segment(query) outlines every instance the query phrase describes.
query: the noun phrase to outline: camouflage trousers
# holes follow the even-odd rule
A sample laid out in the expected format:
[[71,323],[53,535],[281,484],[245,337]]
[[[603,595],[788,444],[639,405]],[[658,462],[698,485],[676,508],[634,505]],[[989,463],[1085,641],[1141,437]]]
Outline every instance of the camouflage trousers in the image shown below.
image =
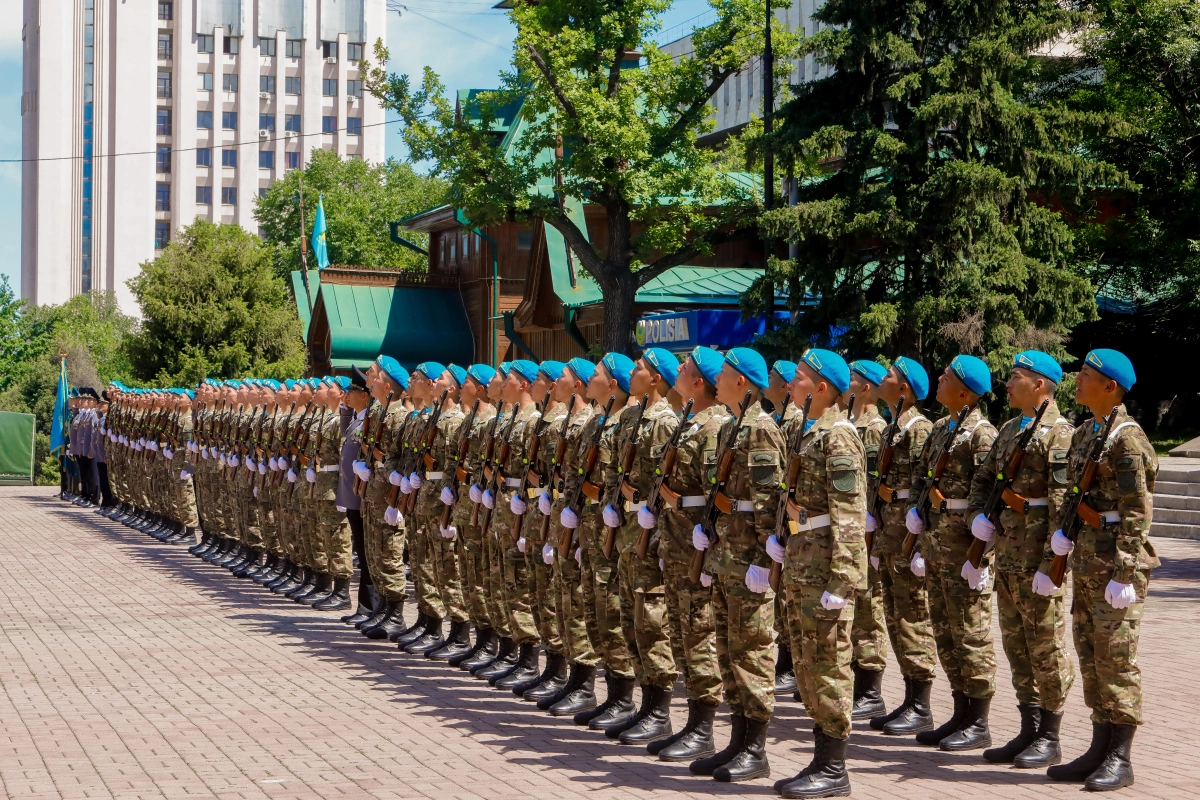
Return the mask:
[[1067,626],[1064,591],[1048,598],[1035,594],[1032,589],[1034,570],[1013,572],[999,570],[996,575],[996,587],[1003,647],[1011,669],[1013,686],[1019,703],[1039,706],[1051,712],[1062,711],[1075,676],[1074,667],[1066,648],[1066,632]]
[[317,538],[324,557],[322,558],[314,553],[314,570],[339,578],[349,578],[353,571],[353,551],[351,530],[344,512],[338,510],[334,502],[322,499],[318,505],[318,525]]
[[485,581],[487,564],[485,548],[481,533],[477,527],[473,527],[468,524],[460,526],[454,541],[458,559],[464,603],[471,621],[478,630],[493,627],[488,608]]
[[539,631],[535,620],[533,605],[532,576],[528,568],[525,555],[520,549],[507,528],[502,528],[500,532],[500,541],[504,548],[503,569],[505,598],[509,617],[510,636],[516,644],[535,643],[539,641]]
[[386,510],[386,498],[369,491],[361,507],[364,531],[363,556],[366,562],[366,573],[385,601],[398,602],[406,598],[407,581],[403,559],[405,536],[402,530],[386,524],[383,520],[383,515]]
[[883,607],[889,638],[903,677],[924,682],[932,682],[934,678],[936,646],[934,642],[925,579],[913,575],[908,560],[897,554],[882,556],[880,572]]
[[670,639],[675,660],[683,674],[687,699],[711,706],[719,705],[721,701],[722,679],[717,657],[711,589],[690,580],[688,563],[676,561],[666,561],[664,567],[665,598]]
[[[299,518],[300,522],[299,548],[302,554],[302,561],[303,565],[317,572],[323,572],[327,559],[323,539],[320,533],[320,505],[326,501],[315,498],[309,500],[306,495],[301,501]],[[306,489],[302,486],[297,491],[303,493]]]
[[497,528],[492,525],[484,532],[483,543],[485,567],[484,582],[485,598],[489,619],[498,636],[505,638],[511,637],[512,631],[507,604],[504,577],[504,546],[500,537],[508,535],[501,530],[497,536]]
[[807,713],[828,737],[845,740],[850,734],[854,684],[851,666],[853,651],[851,637],[855,607],[849,603],[839,611],[826,611],[820,602],[825,587],[790,583],[786,587],[789,610],[789,640],[792,651],[798,688]]
[[634,657],[635,675],[640,685],[669,690],[674,686],[678,676],[668,625],[666,595],[663,572],[659,566],[657,555],[652,552],[644,558],[638,558],[636,552],[629,550],[618,556],[621,625],[627,649]]
[[[598,545],[593,541],[585,541],[581,556],[588,571],[585,578],[590,586],[596,632],[596,642],[607,674],[626,679],[637,679],[639,670],[622,630],[620,579],[617,557],[605,558]],[[585,594],[589,587],[585,584]]]
[[743,577],[734,575],[717,575],[712,580],[712,601],[715,629],[715,644],[723,685],[724,698],[733,713],[760,722],[769,722],[774,710],[775,635],[774,624],[775,593],[770,590],[762,594],[753,593],[745,585]]
[[175,519],[186,527],[195,527],[199,525],[197,498],[195,489],[194,478],[178,481],[174,492],[175,496]]
[[[264,550],[264,541],[262,533],[258,502],[253,496],[251,487],[247,479],[239,475],[237,489],[241,528],[243,532],[241,541],[249,548],[256,551]],[[244,473],[243,469],[239,466],[239,471]]]
[[525,524],[526,536],[525,557],[530,575],[533,595],[533,613],[540,639],[548,653],[560,655],[566,653],[559,615],[559,588],[556,582],[556,572],[553,562],[547,566],[542,555],[543,544],[539,540],[543,516],[534,510],[528,514]]
[[939,660],[949,680],[952,689],[973,698],[986,699],[994,695],[997,664],[992,641],[992,586],[990,582],[979,591],[973,590],[960,575],[961,565],[939,564],[927,559],[927,587],[930,616]]
[[265,485],[265,479],[263,477],[264,485],[260,486],[257,499],[258,504],[260,527],[264,544],[263,549],[268,552],[274,552],[278,545],[279,531],[279,521],[275,514],[275,504],[273,500],[271,488]]
[[871,671],[881,671],[886,667],[888,651],[888,637],[883,598],[882,580],[878,570],[868,565],[868,590],[857,594],[851,630],[851,640],[853,647],[853,660],[859,667]]
[[1114,609],[1103,596],[1112,573],[1089,574],[1073,573],[1074,587],[1072,611],[1075,648],[1078,655],[1085,703],[1092,711],[1091,718],[1094,722],[1130,725],[1143,724],[1141,674],[1137,659],[1138,642],[1150,572],[1144,570],[1134,573],[1133,585],[1136,595],[1136,601],[1127,609]]
[[[575,559],[574,552],[560,553],[556,545],[555,560],[556,580],[559,591],[558,610],[565,652],[571,662],[586,666],[596,666],[600,660],[589,627],[589,599],[585,592],[583,577],[585,573]],[[563,528],[555,521],[550,528],[550,543],[559,543]],[[594,606],[592,615],[594,620]]]

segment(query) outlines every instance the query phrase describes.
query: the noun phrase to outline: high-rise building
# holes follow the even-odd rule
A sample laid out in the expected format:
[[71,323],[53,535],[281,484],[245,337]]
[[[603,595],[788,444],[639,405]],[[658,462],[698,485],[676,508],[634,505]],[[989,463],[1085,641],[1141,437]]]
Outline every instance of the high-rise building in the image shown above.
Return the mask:
[[179,229],[197,218],[236,224],[255,233],[254,198],[287,170],[303,165],[314,147],[379,163],[384,157],[384,110],[364,93],[358,63],[385,34],[387,0],[24,0],[24,54],[21,296],[36,304],[58,304],[83,291],[114,290],[124,311],[137,312],[126,283]]

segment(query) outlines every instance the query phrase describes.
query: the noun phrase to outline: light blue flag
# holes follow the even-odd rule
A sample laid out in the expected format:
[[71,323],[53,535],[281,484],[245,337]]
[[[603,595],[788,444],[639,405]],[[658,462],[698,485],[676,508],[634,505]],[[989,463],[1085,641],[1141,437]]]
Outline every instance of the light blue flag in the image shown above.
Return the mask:
[[69,411],[68,406],[69,387],[65,362],[65,358],[61,363],[61,370],[53,412],[51,429],[50,450],[52,456],[59,457],[63,456],[68,442]]
[[318,270],[328,267],[329,263],[326,235],[327,228],[323,203],[323,195],[320,195],[315,218],[311,243]]

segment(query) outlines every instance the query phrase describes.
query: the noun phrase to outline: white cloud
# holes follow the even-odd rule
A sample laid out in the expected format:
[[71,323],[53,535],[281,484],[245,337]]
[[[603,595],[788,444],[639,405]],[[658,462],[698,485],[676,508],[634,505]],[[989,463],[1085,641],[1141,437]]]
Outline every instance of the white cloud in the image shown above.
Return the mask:
[[23,22],[21,14],[0,15],[0,58],[15,58],[20,59],[21,53],[21,33]]

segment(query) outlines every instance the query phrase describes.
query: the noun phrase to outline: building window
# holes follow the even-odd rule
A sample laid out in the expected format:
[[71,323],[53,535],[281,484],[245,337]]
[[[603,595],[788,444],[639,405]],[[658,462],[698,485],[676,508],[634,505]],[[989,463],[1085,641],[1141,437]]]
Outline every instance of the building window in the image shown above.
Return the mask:
[[211,35],[197,35],[197,47],[199,53],[214,53],[214,37]]
[[221,201],[222,205],[235,206],[237,205],[237,190],[235,186],[221,187]]
[[212,148],[196,148],[196,165],[203,167],[212,167]]
[[196,203],[203,205],[212,205],[212,186],[198,186],[196,188]]
[[232,112],[226,111],[222,113],[222,125],[225,130],[237,130],[237,112]]
[[517,230],[517,246],[519,250],[527,250],[532,247],[533,237],[533,231],[528,229]]
[[222,52],[225,54],[234,55],[238,54],[240,38],[238,37],[225,36],[223,39],[223,48]]
[[357,63],[363,60],[363,43],[348,43],[347,52],[347,59],[351,62]]
[[[259,187],[258,194],[259,198],[266,198],[268,191],[268,187]],[[262,230],[260,227],[260,238],[263,238],[262,234]]]
[[295,169],[299,167],[299,152],[285,152],[285,165],[287,169]]
[[170,238],[170,223],[165,221],[157,221],[155,224],[155,239],[154,243],[155,249],[160,250],[165,248],[169,242]]
[[259,155],[259,169],[274,169],[275,165],[275,152],[272,150],[260,150]]
[[161,0],[158,3],[158,20],[169,21],[173,20],[173,3],[168,0]]
[[287,114],[285,117],[285,131],[289,131],[299,133],[301,129],[301,115],[297,114]]
[[302,85],[301,78],[297,76],[298,77],[285,77],[285,93],[289,95],[300,95]]
[[166,183],[156,183],[156,199],[155,201],[156,211],[166,212],[170,210],[170,184]]
[[171,86],[171,73],[159,71],[157,75],[157,97],[168,99],[172,97]]
[[362,121],[361,117],[348,117],[346,121],[347,125],[346,132],[351,135],[361,135],[362,131]]
[[171,110],[167,108],[157,108],[156,133],[159,136],[170,136],[172,132],[171,117]]
[[328,134],[337,133],[337,116],[322,116],[322,132]]
[[156,150],[156,173],[163,174],[169,174],[171,171],[171,147],[159,146]]
[[235,73],[226,73],[222,75],[222,83],[223,91],[228,92],[238,92],[238,80],[239,76]]
[[197,86],[198,90],[203,91],[212,91],[213,87],[213,73],[197,73],[197,77],[198,81]]
[[334,79],[323,79],[322,84],[322,90],[323,96],[332,97],[336,97],[338,94],[338,82],[336,78]]
[[259,119],[259,129],[273,132],[275,131],[276,115],[274,114],[260,114]]
[[276,57],[276,51],[277,43],[275,38],[258,38],[259,48],[262,56],[269,57]]
[[298,58],[302,57],[303,51],[303,40],[285,40],[285,56],[292,58]]
[[362,98],[362,80],[347,80],[347,96]]
[[324,58],[332,58],[336,59],[338,55],[338,43],[335,41],[322,41],[322,53]]
[[213,127],[213,111],[197,111],[197,129],[207,129],[211,130]]
[[157,57],[159,60],[168,61],[172,59],[172,35],[169,33],[159,33],[157,44]]
[[275,76],[267,75],[260,75],[260,86],[259,91],[268,93],[269,94],[274,94],[276,90],[276,81]]
[[221,150],[221,158],[222,166],[224,167],[237,168],[237,150],[233,148],[225,148]]

